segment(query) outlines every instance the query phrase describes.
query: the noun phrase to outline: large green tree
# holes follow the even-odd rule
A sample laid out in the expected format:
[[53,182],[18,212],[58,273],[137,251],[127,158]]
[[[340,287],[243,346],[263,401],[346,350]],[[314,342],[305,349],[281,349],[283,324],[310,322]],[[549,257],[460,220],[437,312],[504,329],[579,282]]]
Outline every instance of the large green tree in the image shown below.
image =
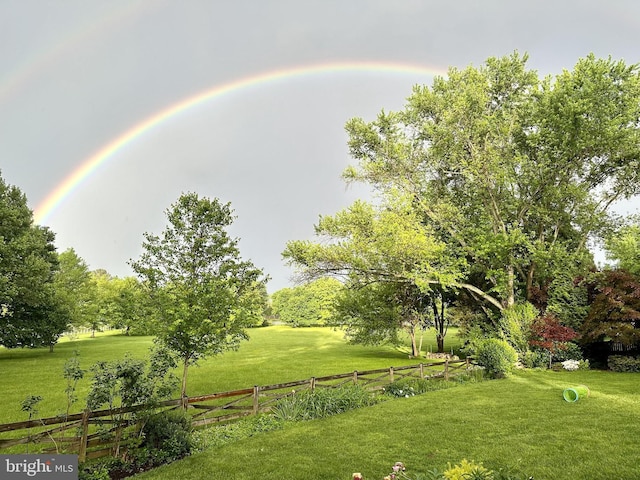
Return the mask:
[[[640,193],[640,79],[638,66],[591,55],[578,61],[573,70],[540,79],[535,71],[527,68],[527,57],[516,54],[500,58],[490,58],[481,67],[450,68],[447,78],[437,77],[431,86],[416,86],[403,111],[380,114],[372,123],[356,118],[347,123],[350,151],[358,164],[345,171],[346,180],[366,182],[384,196],[399,191],[413,198],[414,210],[446,246],[448,253],[464,258],[469,266],[467,282],[499,301],[502,309],[522,300],[533,300],[539,290],[547,292],[559,275],[570,280],[593,264],[588,242],[602,235],[610,223],[610,208],[617,201]],[[478,296],[482,304],[488,305],[486,296]]]
[[228,349],[237,348],[240,341],[247,338],[245,327],[251,325],[262,312],[264,305],[256,303],[257,285],[266,281],[261,271],[250,262],[241,259],[237,239],[230,238],[227,229],[235,219],[230,204],[225,204],[216,199],[200,198],[195,192],[182,195],[166,212],[168,224],[161,236],[145,233],[142,254],[138,260],[130,263],[140,277],[158,311],[159,323],[157,330],[157,339],[181,358],[183,367],[181,396],[186,397],[188,367],[200,358],[221,353]]
[[332,277],[323,278],[290,288],[284,288],[273,293],[272,298],[272,312],[280,320],[295,326],[325,324],[334,316],[334,304],[336,296],[342,287],[342,283]]
[[66,315],[67,323],[75,327],[90,327],[94,333],[97,327],[99,318],[96,300],[96,285],[85,261],[77,254],[73,248],[69,248],[58,255],[59,267],[54,276],[54,286],[59,306],[62,314]]
[[[303,277],[335,276],[343,280],[346,290],[338,297],[336,323],[347,327],[347,335],[354,341],[361,343],[374,343],[397,340],[397,330],[405,329],[411,338],[413,355],[419,355],[416,337],[420,327],[427,324],[432,301],[437,301],[434,288],[444,289],[469,288],[481,295],[485,295],[473,286],[460,281],[467,267],[464,259],[449,255],[446,245],[439,239],[431,226],[425,224],[406,198],[392,196],[377,206],[360,200],[334,216],[322,216],[316,228],[316,233],[323,241],[290,241],[283,253],[284,258],[298,269]],[[439,306],[435,316],[440,319]]]
[[17,347],[28,347],[53,346],[68,325],[63,315],[59,315],[52,282],[58,263],[54,243],[54,235],[48,228],[34,225],[32,211],[28,208],[26,198],[19,188],[7,184],[0,176],[0,345],[10,348]]

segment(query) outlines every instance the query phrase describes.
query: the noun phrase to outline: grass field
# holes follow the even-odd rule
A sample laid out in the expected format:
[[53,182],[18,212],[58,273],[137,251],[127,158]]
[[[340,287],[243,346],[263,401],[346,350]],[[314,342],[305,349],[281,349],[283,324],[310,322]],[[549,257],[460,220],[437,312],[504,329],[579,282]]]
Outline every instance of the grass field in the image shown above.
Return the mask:
[[[284,428],[203,452],[135,478],[143,480],[172,479],[190,480],[229,479],[349,479],[353,471],[364,472],[366,480],[381,480],[395,461],[405,461],[409,473],[423,473],[432,468],[442,469],[465,458],[494,469],[510,467],[541,480],[574,479],[640,479],[638,440],[640,436],[640,375],[596,371],[559,372],[545,371],[522,371],[507,379],[466,385],[409,398],[392,400],[370,407],[321,420],[290,424]],[[336,373],[418,363],[402,349],[346,345],[341,333],[325,328],[294,329],[280,326],[250,330],[251,340],[242,344],[240,350],[206,360],[190,371],[189,394],[193,395],[282,382]],[[84,369],[98,360],[120,359],[126,352],[138,357],[145,357],[152,338],[103,334],[95,338],[85,337],[59,343],[52,355],[46,350],[0,350],[1,422],[24,420],[19,404],[28,394],[43,395],[40,416],[56,415],[65,408],[62,366],[77,349]],[[563,388],[584,383],[591,389],[591,396],[573,404],[562,400]],[[82,398],[89,385],[89,375],[78,386]],[[424,345],[434,345],[435,339],[429,335]],[[458,341],[452,332],[448,342]],[[84,405],[79,400],[76,411]]]
[[[640,478],[640,453],[637,446],[640,434],[640,383],[638,375],[596,371],[582,372],[523,371],[507,379],[464,385],[446,390],[431,392],[407,399],[398,399],[325,419],[292,424],[283,430],[263,434],[219,448],[205,451],[175,463],[135,477],[141,480],[280,479],[350,479],[352,472],[362,472],[367,480],[381,480],[395,461],[404,461],[409,473],[424,473],[432,468],[445,469],[448,462],[456,463],[464,458],[479,462],[492,469],[511,468],[533,476],[537,480],[631,480]],[[591,390],[591,397],[567,404],[561,397],[564,388],[585,383]]]
[[[345,372],[399,366],[418,363],[417,359],[410,359],[405,351],[388,346],[370,347],[346,345],[342,333],[328,328],[291,328],[284,325],[249,330],[250,340],[242,343],[240,349],[207,359],[189,370],[188,394],[192,396],[260,385],[267,385]],[[66,406],[65,393],[66,384],[62,375],[64,364],[77,350],[82,368],[86,369],[99,360],[112,360],[121,358],[127,353],[139,358],[145,358],[152,343],[152,337],[129,337],[106,332],[91,339],[88,335],[72,340],[66,339],[57,345],[52,354],[46,349],[0,349],[0,389],[3,408],[0,412],[0,423],[26,420],[26,414],[20,411],[20,405],[27,395],[39,395],[44,398],[38,406],[40,417],[52,416],[64,411]],[[77,391],[80,398],[71,411],[80,411],[90,384],[90,373],[79,383]],[[425,335],[424,349],[435,348],[435,339],[433,333]],[[458,340],[454,332],[450,332],[447,345],[456,347]]]

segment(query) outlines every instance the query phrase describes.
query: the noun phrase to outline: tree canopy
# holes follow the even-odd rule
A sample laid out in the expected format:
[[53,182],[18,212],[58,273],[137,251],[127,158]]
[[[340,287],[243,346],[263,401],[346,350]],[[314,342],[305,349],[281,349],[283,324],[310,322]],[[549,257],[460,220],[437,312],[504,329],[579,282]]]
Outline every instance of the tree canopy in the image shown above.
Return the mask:
[[349,275],[353,284],[380,283],[394,278],[412,282],[424,293],[433,285],[464,292],[488,318],[519,302],[529,301],[544,310],[550,299],[558,311],[567,311],[563,302],[572,301],[569,292],[572,280],[594,266],[590,244],[604,236],[613,224],[612,204],[640,193],[640,67],[609,58],[601,59],[591,55],[578,61],[572,71],[542,78],[527,66],[527,56],[516,53],[500,58],[489,58],[481,67],[450,68],[446,77],[436,77],[431,86],[416,86],[401,112],[381,112],[373,122],[355,118],[346,124],[350,152],[356,163],[344,172],[344,179],[370,184],[379,199],[376,207],[358,203],[333,217],[322,217],[316,228],[318,242],[290,242],[283,256],[307,275]]
[[67,326],[67,320],[59,311],[52,282],[54,274],[59,266],[54,244],[54,235],[48,228],[34,225],[32,212],[28,207],[26,198],[19,188],[9,185],[0,176],[0,344],[8,348],[48,346],[52,348]]
[[609,222],[610,206],[617,200],[638,194],[640,139],[640,81],[637,67],[609,59],[597,59],[592,55],[578,61],[573,71],[565,71],[558,76],[539,79],[536,72],[526,68],[527,56],[514,55],[489,59],[481,68],[450,69],[447,78],[436,78],[432,87],[416,86],[403,112],[381,114],[373,123],[355,119],[347,123],[350,151],[359,164],[346,170],[346,179],[366,181],[384,194],[397,189],[414,196],[414,206],[448,246],[469,261],[474,284],[486,292],[492,292],[505,307],[520,299],[531,299],[535,289],[547,288],[556,275],[572,274],[591,263],[588,240],[600,236]]

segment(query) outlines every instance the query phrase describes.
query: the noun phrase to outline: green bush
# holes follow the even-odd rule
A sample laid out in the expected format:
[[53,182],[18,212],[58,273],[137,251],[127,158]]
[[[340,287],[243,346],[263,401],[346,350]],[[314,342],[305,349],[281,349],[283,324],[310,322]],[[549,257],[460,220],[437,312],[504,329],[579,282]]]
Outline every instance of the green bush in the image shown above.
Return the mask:
[[535,349],[527,351],[520,355],[519,359],[523,366],[527,368],[541,368],[545,369],[548,368],[549,360],[549,354],[543,350]]
[[562,348],[559,348],[554,352],[553,357],[554,361],[561,362],[567,360],[578,360],[578,361],[583,359],[583,355],[582,351],[579,346],[575,343],[571,342],[567,342],[562,344]]
[[182,411],[171,411],[153,415],[147,418],[142,430],[144,439],[140,449],[136,450],[137,463],[155,465],[172,462],[189,454],[192,447],[192,442],[190,434],[191,427],[189,417]]
[[516,350],[504,340],[492,338],[478,340],[474,346],[475,356],[478,363],[485,367],[487,374],[491,377],[498,378],[503,377],[511,373],[518,358]]
[[334,388],[317,388],[313,391],[300,392],[284,398],[277,402],[273,410],[274,415],[278,420],[294,421],[314,419],[341,413],[353,409],[371,405],[378,402],[374,395],[362,387],[357,385]]
[[640,358],[636,358],[631,356],[616,355],[612,355],[608,357],[608,368],[613,371],[618,372],[640,372]]

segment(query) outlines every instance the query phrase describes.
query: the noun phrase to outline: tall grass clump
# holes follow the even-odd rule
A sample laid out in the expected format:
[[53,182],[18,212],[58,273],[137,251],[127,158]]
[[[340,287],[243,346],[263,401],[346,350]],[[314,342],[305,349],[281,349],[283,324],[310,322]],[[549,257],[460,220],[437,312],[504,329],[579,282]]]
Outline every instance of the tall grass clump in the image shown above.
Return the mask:
[[334,388],[316,388],[313,392],[309,390],[291,395],[282,399],[277,402],[272,412],[276,419],[286,421],[299,421],[325,417],[345,412],[350,410],[375,404],[379,401],[371,392],[358,385],[353,385]]

